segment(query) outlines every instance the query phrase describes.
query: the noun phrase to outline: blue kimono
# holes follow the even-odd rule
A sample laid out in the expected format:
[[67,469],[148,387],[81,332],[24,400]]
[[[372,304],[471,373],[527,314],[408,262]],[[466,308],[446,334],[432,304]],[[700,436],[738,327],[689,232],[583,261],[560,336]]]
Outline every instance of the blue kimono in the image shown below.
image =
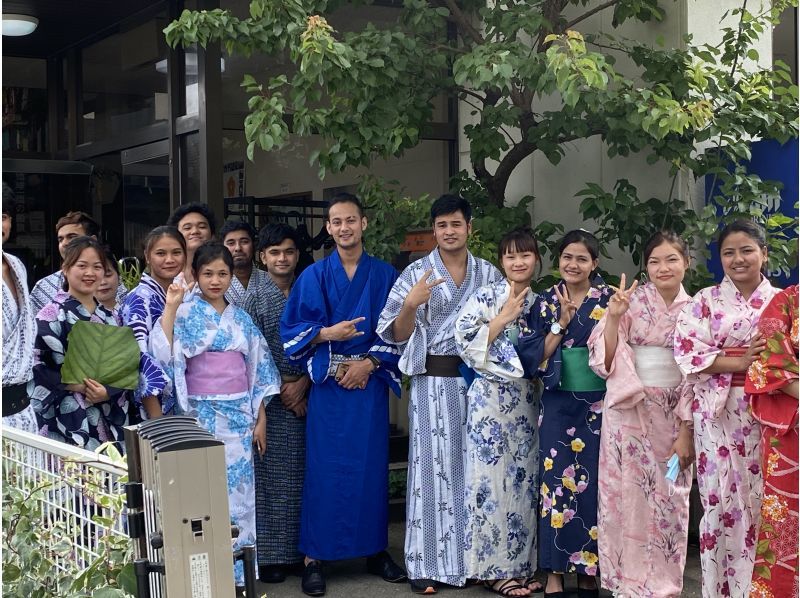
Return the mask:
[[[543,364],[544,342],[552,324],[560,318],[560,305],[552,287],[539,295],[528,316],[527,329],[520,334],[517,351],[525,370],[540,376],[544,384],[539,421],[539,451],[540,507],[538,515],[539,568],[553,573],[577,573],[593,576],[597,574],[598,553],[597,544],[597,484],[602,408],[605,393],[603,381],[589,368],[587,342],[594,326],[604,313],[610,296],[609,289],[598,276],[567,328],[554,354]],[[569,360],[569,368],[563,364]]]
[[120,311],[123,325],[130,327],[133,331],[141,352],[140,363],[139,385],[133,396],[143,421],[149,418],[142,404],[142,399],[149,396],[157,397],[162,407],[163,414],[171,414],[175,403],[171,390],[171,381],[167,366],[154,359],[149,351],[148,340],[155,323],[164,311],[166,296],[165,290],[151,277],[145,273],[136,287],[128,293]]
[[[388,452],[389,430],[388,392],[390,388],[399,396],[398,350],[382,341],[375,332],[380,314],[398,273],[389,265],[363,252],[352,280],[348,279],[337,251],[303,271],[291,291],[280,322],[281,334],[287,356],[305,363],[313,382],[308,403],[306,437],[306,466],[301,513],[300,552],[312,558],[326,560],[344,559],[370,555],[386,549],[388,541]],[[370,353],[381,361],[381,366],[370,376],[365,389],[344,390],[334,379],[336,367],[344,361],[363,358]],[[347,341],[312,344],[311,340],[325,327],[358,317],[367,318],[356,327],[365,333]]]

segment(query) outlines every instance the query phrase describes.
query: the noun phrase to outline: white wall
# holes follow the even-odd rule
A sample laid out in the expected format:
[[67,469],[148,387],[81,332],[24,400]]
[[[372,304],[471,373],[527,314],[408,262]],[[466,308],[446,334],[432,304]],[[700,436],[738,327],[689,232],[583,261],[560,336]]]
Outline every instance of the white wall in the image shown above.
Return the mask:
[[[584,227],[592,231],[595,224],[581,220],[578,209],[581,199],[573,196],[589,182],[597,183],[610,192],[616,179],[626,178],[638,189],[641,197],[668,197],[671,181],[666,164],[649,165],[645,162],[647,152],[625,158],[608,158],[605,145],[596,137],[571,143],[565,146],[566,153],[559,164],[554,166],[539,152],[528,158],[517,167],[508,184],[506,201],[513,205],[523,196],[533,195],[532,216],[535,222],[546,220],[559,223],[568,228]],[[629,22],[614,31],[611,25],[612,10],[603,10],[575,27],[582,32],[612,32],[616,36],[640,40],[652,40],[654,46],[658,37],[662,37],[666,47],[683,47],[683,35],[690,32],[694,37],[693,44],[718,43],[722,37],[720,19],[724,12],[742,5],[739,0],[680,0],[676,2],[661,2],[667,16],[660,22]],[[676,185],[675,195],[695,204],[702,204],[702,182],[696,183],[691,175],[682,173]],[[636,269],[630,257],[615,247],[608,247],[613,260],[604,264],[605,269],[613,273],[632,272]],[[459,167],[471,171],[467,139],[461,134],[459,141]],[[771,64],[771,37],[768,33],[757,47],[762,64]],[[635,76],[634,65],[619,54],[616,66],[629,76]],[[537,111],[557,109],[557,98],[548,98],[536,104]],[[459,113],[462,125],[475,120],[470,114],[471,106],[461,103]],[[584,12],[588,7],[571,7],[576,15]],[[724,25],[735,25],[735,20],[729,16]]]

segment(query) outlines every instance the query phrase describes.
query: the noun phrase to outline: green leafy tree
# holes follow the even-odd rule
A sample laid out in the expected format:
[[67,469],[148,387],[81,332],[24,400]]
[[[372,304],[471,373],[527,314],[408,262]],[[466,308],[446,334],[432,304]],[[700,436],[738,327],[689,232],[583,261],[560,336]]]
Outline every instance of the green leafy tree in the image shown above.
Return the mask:
[[[693,238],[704,251],[722,212],[724,221],[743,216],[755,218],[772,228],[772,267],[786,269],[797,260],[797,245],[783,242],[797,220],[765,215],[765,207],[776,200],[780,186],[748,171],[751,139],[787,140],[797,136],[797,91],[786,65],[778,61],[773,68],[745,67],[745,62],[759,60],[754,44],[796,0],[777,0],[752,11],[746,0],[730,13],[737,25],[723,28],[719,45],[694,45],[688,36],[682,48],[664,48],[614,35],[582,32],[593,14],[611,12],[614,29],[630,20],[646,22],[664,19],[663,3],[656,0],[612,0],[591,3],[587,0],[404,0],[393,25],[367,25],[356,31],[337,33],[325,18],[346,3],[340,0],[252,0],[248,18],[238,19],[225,10],[185,12],[164,30],[170,45],[219,43],[230,53],[284,55],[291,68],[264,81],[248,74],[241,83],[251,95],[244,128],[251,160],[257,147],[267,151],[282,147],[291,135],[319,135],[324,143],[310,158],[319,165],[320,176],[352,166],[369,166],[373,160],[397,155],[418,144],[426,124],[432,120],[434,99],[453,95],[472,106],[474,121],[462,127],[470,143],[471,172],[462,172],[453,185],[477,203],[476,248],[489,254],[507,223],[504,211],[508,180],[521,161],[538,152],[557,165],[568,143],[598,136],[610,157],[646,152],[648,163],[667,163],[674,182],[657,197],[643,199],[629,181],[619,180],[608,190],[588,181],[582,193],[581,214],[600,223],[600,237],[639,257],[644,239],[659,226],[673,226]],[[695,177],[712,176],[717,183],[700,215],[672,194],[681,171]],[[527,196],[510,223],[529,223]],[[543,240],[560,229],[549,223],[538,224]],[[621,56],[637,70],[629,74],[615,66]],[[559,109],[551,109],[553,95],[562,99]]]

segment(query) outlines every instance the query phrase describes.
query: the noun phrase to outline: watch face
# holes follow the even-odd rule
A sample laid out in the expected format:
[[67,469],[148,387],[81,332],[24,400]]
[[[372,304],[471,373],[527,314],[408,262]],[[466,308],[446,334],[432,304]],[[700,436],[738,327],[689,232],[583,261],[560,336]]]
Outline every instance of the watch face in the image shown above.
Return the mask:
[[562,328],[560,324],[556,322],[552,324],[550,328],[550,332],[557,335],[562,333]]

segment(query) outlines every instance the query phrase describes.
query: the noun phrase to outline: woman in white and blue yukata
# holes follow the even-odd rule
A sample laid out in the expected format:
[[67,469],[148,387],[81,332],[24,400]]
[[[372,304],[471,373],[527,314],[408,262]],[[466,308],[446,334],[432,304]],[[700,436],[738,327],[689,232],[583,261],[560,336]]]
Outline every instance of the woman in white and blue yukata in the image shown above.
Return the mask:
[[[193,257],[192,273],[199,290],[184,301],[185,287],[177,283],[171,284],[167,291],[164,312],[150,335],[150,350],[159,361],[171,363],[175,396],[179,410],[198,419],[201,425],[225,443],[230,511],[231,520],[240,530],[234,546],[256,545],[254,458],[262,458],[266,445],[266,418],[264,405],[280,392],[280,377],[272,358],[266,340],[245,311],[226,302],[225,293],[230,285],[233,269],[233,259],[227,248],[215,241],[199,246]],[[237,562],[235,573],[236,584],[241,586],[244,582],[242,562]],[[254,443],[258,449],[260,456],[253,456]]]
[[525,597],[542,590],[541,585],[535,578],[538,489],[538,398],[531,372],[524,368],[516,349],[520,332],[525,329],[527,317],[537,297],[530,287],[537,266],[541,261],[537,242],[529,228],[519,228],[504,235],[499,244],[499,259],[506,278],[479,288],[459,313],[455,327],[455,338],[462,360],[478,374],[468,389],[465,443],[465,573],[468,578],[482,580],[486,588],[502,596]]

